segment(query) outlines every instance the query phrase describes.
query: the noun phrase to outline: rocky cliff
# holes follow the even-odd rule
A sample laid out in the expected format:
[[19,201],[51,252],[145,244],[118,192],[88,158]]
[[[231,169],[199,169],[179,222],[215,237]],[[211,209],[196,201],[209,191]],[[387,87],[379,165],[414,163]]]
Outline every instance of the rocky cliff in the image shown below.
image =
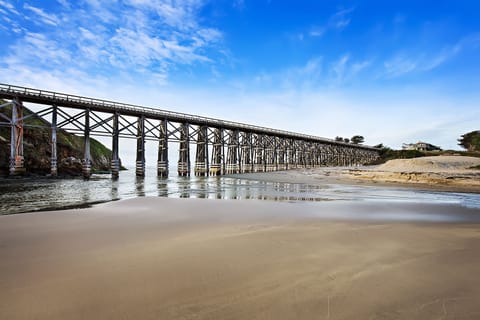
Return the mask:
[[[51,130],[48,128],[24,128],[24,149],[25,167],[28,174],[50,174],[51,145]],[[81,175],[81,161],[84,151],[84,144],[83,137],[74,135],[63,130],[57,130],[57,139],[58,171],[59,175]],[[91,149],[92,167],[94,171],[104,171],[109,170],[111,155],[111,151],[98,141],[91,138]],[[10,127],[0,127],[0,175],[8,175],[10,148]],[[32,120],[29,120],[29,124],[44,126],[50,126],[50,124],[41,118],[34,116]],[[8,116],[12,113],[8,106],[0,111]],[[24,116],[32,113],[28,108],[24,108]]]

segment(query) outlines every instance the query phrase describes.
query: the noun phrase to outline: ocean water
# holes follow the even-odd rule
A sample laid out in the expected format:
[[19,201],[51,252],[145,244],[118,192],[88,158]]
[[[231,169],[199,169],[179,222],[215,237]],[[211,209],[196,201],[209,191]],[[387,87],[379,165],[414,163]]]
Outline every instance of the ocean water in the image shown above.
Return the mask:
[[21,179],[0,179],[0,215],[87,206],[97,203],[137,197],[151,196],[181,198],[236,199],[251,199],[273,201],[300,202],[349,201],[399,203],[442,204],[459,206],[478,210],[480,217],[480,194],[425,191],[397,187],[355,186],[328,184],[316,184],[272,182],[249,179],[239,179],[234,176],[210,177],[178,177],[173,175],[166,179],[156,177],[156,168],[147,168],[146,176],[142,178],[136,177],[133,169],[121,172],[118,180],[112,180],[110,174],[94,174],[88,181],[81,178],[69,179],[35,178]]

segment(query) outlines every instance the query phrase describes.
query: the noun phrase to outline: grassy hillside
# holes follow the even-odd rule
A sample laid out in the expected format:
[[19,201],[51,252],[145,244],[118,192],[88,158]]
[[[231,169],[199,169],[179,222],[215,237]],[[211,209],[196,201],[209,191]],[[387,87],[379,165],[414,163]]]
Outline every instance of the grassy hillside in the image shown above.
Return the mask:
[[[35,173],[46,174],[50,172],[51,147],[51,130],[48,128],[24,128],[24,150],[25,166],[28,173]],[[57,135],[57,146],[58,166],[59,174],[77,175],[81,173],[81,162],[84,152],[84,141],[83,137],[74,135],[63,130],[58,130]],[[105,171],[110,169],[111,151],[97,140],[91,138],[91,154],[93,170]],[[0,174],[8,174],[8,169],[10,150],[10,127],[0,127]],[[47,126],[51,125],[44,120],[34,116],[28,120],[28,124],[32,125]],[[11,110],[7,107],[1,111],[9,117],[11,114]],[[24,116],[33,113],[28,109],[24,107]]]

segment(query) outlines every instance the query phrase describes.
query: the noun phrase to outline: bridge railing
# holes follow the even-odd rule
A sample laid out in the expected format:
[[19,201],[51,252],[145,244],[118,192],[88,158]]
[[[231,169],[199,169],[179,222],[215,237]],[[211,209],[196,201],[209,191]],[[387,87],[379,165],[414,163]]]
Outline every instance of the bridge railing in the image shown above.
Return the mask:
[[360,145],[354,145],[335,141],[331,139],[310,135],[302,134],[281,130],[252,125],[236,122],[200,116],[154,108],[135,105],[75,95],[56,92],[0,83],[0,92],[12,96],[34,97],[54,100],[60,102],[76,103],[86,106],[99,106],[110,109],[113,111],[131,111],[143,114],[148,114],[160,117],[180,119],[186,122],[203,123],[210,126],[217,127],[229,127],[239,129],[243,129],[249,131],[260,132],[271,135],[282,136],[298,139],[314,141],[332,144],[341,145],[366,149],[376,149],[371,147]]

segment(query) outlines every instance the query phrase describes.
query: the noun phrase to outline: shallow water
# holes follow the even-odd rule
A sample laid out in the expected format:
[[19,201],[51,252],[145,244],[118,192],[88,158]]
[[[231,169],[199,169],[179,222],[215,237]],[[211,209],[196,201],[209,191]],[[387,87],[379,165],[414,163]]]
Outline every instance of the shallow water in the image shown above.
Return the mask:
[[352,186],[331,184],[321,185],[298,183],[290,183],[272,182],[242,179],[230,177],[194,177],[186,178],[174,176],[164,179],[157,177],[155,168],[147,168],[146,178],[139,178],[135,176],[135,170],[122,171],[118,180],[112,180],[110,175],[95,174],[87,181],[80,178],[76,179],[52,179],[48,178],[22,179],[8,179],[0,180],[0,214],[10,214],[89,205],[94,203],[145,196],[155,196],[179,198],[240,199],[251,199],[294,202],[353,201],[374,202],[379,201],[430,204],[442,204],[457,205],[469,208],[480,209],[480,194],[436,192],[415,190],[404,188],[365,186]]

